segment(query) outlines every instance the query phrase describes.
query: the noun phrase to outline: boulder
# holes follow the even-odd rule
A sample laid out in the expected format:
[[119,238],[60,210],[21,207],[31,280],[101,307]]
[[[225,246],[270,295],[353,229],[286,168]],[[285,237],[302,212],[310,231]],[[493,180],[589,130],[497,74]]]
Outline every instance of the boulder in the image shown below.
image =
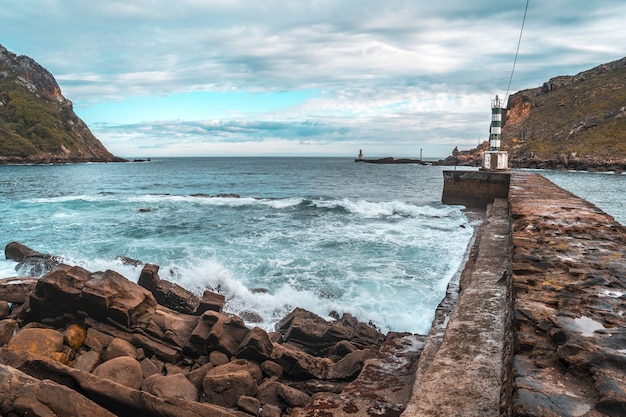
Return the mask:
[[226,364],[230,361],[230,357],[226,354],[222,352],[218,351],[212,351],[209,355],[209,362],[215,366],[218,366]]
[[220,375],[232,373],[239,371],[244,371],[250,374],[256,383],[259,383],[262,379],[262,373],[260,367],[256,363],[243,359],[236,359],[228,363],[215,367],[207,372],[208,375]]
[[225,296],[217,293],[205,290],[202,297],[200,298],[198,306],[194,314],[200,315],[207,311],[215,311],[221,313],[223,309],[223,307],[225,300]]
[[0,300],[3,300],[7,302],[22,304],[26,302],[31,294],[35,289],[39,279],[30,277],[14,277],[10,278],[6,278],[0,279]]
[[10,310],[9,304],[7,301],[1,300],[0,301],[0,320],[3,319],[7,318],[9,316]]
[[197,296],[179,285],[160,278],[158,274],[159,266],[152,264],[146,264],[143,268],[138,281],[138,284],[151,292],[158,303],[175,311],[186,314],[193,314],[197,308],[200,302]]
[[101,355],[103,362],[122,356],[127,356],[136,359],[137,357],[137,350],[134,345],[126,340],[117,337],[113,338]]
[[75,359],[73,364],[73,368],[87,372],[92,372],[96,367],[101,362],[99,353],[93,350],[89,350],[78,353]]
[[5,258],[19,262],[15,269],[20,276],[34,277],[38,277],[50,271],[52,268],[60,263],[60,258],[47,254],[43,254],[17,242],[11,242],[5,246]]
[[[0,350],[0,363],[12,363],[16,369],[37,370],[37,374],[45,378],[63,383],[93,399],[115,415],[122,417],[132,417],[141,415],[150,416],[187,417],[201,417],[205,416],[220,417],[235,417],[234,413],[216,405],[173,398],[163,399],[146,392],[136,390],[110,380],[101,378],[95,375],[77,370],[43,358],[31,358]],[[70,416],[86,414],[64,414]],[[54,415],[46,413],[46,417]],[[68,397],[62,396],[63,401]]]
[[114,337],[98,330],[93,327],[89,327],[87,331],[86,337],[84,343],[86,346],[100,353],[102,353],[109,344],[113,341]]
[[143,375],[140,363],[135,359],[128,356],[121,356],[103,363],[94,369],[93,374],[101,378],[107,379],[133,389],[138,389],[141,387],[143,380]]
[[154,375],[162,375],[162,367],[154,361],[149,358],[144,358],[140,363],[144,377],[148,377]]
[[262,405],[270,404],[278,407],[284,410],[291,408],[304,406],[308,403],[310,396],[303,392],[288,386],[274,379],[269,379],[259,386],[259,392],[257,396]]
[[258,416],[260,409],[260,404],[259,400],[253,397],[245,396],[241,396],[238,400],[236,405],[237,409],[242,411],[253,416]]
[[62,416],[107,417],[115,417],[115,415],[72,389],[48,380],[41,381],[7,365],[0,364],[0,415],[7,416],[26,416],[39,417]]
[[24,328],[17,333],[7,344],[7,349],[11,351],[19,351],[51,358],[54,353],[60,352],[63,345],[63,335],[58,331],[52,329],[36,328]]
[[0,346],[4,346],[12,337],[14,333],[17,326],[17,322],[13,319],[4,319],[0,321]]
[[203,381],[203,390],[207,400],[211,403],[229,408],[234,408],[238,400],[241,396],[255,396],[257,393],[257,385],[248,371],[240,370],[228,373],[224,373],[212,374],[216,368],[207,373]]
[[65,330],[63,334],[64,338],[64,343],[68,346],[77,351],[83,344],[86,338],[87,332],[84,325],[76,324],[72,324]]
[[233,356],[250,330],[246,326],[242,319],[236,316],[230,316],[211,311],[206,311],[200,318],[191,335],[190,342],[200,348],[203,354],[216,350],[223,352],[229,356]]
[[248,332],[247,336],[242,341],[235,355],[240,358],[249,359],[259,362],[265,361],[271,358],[274,346],[272,342],[270,341],[269,336],[264,330],[256,326],[252,331]]
[[136,327],[144,327],[156,310],[156,301],[151,293],[112,270],[108,270],[101,273],[93,273],[85,283],[82,293],[79,299],[78,308],[88,313],[93,317],[105,322],[111,320],[129,328]]
[[186,378],[184,374],[175,374],[166,376],[158,375],[154,375],[150,377],[149,389],[147,391],[160,398],[177,398],[189,401],[198,401],[198,388]]

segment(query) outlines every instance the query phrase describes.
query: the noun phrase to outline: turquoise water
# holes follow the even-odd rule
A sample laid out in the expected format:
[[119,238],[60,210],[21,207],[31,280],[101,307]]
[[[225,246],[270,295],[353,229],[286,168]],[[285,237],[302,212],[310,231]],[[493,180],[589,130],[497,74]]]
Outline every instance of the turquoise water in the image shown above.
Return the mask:
[[[348,312],[385,330],[426,333],[449,280],[460,266],[473,229],[458,206],[443,206],[440,202],[442,187],[442,168],[417,165],[388,165],[358,164],[347,158],[165,158],[146,163],[57,165],[45,166],[0,166],[0,210],[2,246],[15,240],[39,251],[62,256],[68,262],[93,270],[113,269],[136,282],[141,268],[121,264],[118,255],[161,265],[160,275],[200,295],[206,288],[223,293],[227,299],[226,311],[235,313],[254,312],[264,320],[259,325],[271,331],[275,323],[295,307],[302,307],[327,317],[331,311]],[[0,276],[15,276],[15,262],[0,261]],[[234,196],[214,197],[221,194],[238,194]]]
[[[200,295],[206,288],[223,293],[227,299],[226,310],[237,314],[252,312],[264,319],[260,326],[271,331],[275,323],[297,305],[327,317],[331,311],[348,312],[385,330],[427,333],[437,305],[445,293],[447,283],[461,265],[473,228],[459,206],[443,206],[440,202],[443,183],[441,166],[357,164],[346,158],[162,158],[148,163],[90,164],[36,166],[0,166],[0,245],[17,241],[42,252],[58,255],[91,271],[113,269],[136,282],[141,268],[125,265],[115,258],[123,256],[161,265],[160,275]],[[592,202],[625,225],[626,175],[541,171],[550,180]],[[0,260],[0,278],[17,275],[13,261]],[[237,194],[240,198],[214,195]]]

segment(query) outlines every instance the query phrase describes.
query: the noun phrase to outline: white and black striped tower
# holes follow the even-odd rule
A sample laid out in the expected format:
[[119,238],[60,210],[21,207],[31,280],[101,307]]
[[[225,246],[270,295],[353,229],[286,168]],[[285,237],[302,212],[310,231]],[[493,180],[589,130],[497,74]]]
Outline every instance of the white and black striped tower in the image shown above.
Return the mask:
[[500,151],[501,141],[502,114],[502,109],[499,97],[496,95],[494,101],[493,99],[491,103],[492,115],[490,131],[490,151]]
[[489,134],[489,151],[484,151],[482,157],[483,161],[482,168],[484,170],[495,171],[508,170],[508,153],[501,150],[502,109],[501,102],[497,94],[491,104],[491,110],[492,116]]

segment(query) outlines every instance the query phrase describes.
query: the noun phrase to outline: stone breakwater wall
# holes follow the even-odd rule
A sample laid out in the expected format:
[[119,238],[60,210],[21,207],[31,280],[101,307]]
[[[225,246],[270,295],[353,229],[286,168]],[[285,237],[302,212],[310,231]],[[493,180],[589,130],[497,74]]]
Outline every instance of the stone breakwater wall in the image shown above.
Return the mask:
[[[462,275],[458,297],[442,336],[437,341],[429,334],[419,364],[412,397],[402,416],[504,416],[545,417],[568,416],[575,417],[626,416],[626,229],[592,204],[558,187],[540,175],[512,172],[507,199],[497,199],[488,207],[485,222]],[[479,182],[484,182],[489,173],[482,173]],[[466,189],[460,194],[471,196]]]

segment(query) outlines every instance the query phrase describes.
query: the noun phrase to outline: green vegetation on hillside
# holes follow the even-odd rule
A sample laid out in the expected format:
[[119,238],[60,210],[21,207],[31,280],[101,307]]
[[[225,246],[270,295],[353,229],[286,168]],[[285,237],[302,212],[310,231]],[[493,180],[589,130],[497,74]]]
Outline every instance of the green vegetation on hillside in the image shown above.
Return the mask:
[[71,127],[68,123],[71,110],[63,106],[57,101],[40,96],[15,82],[16,75],[9,73],[8,77],[0,79],[0,156],[11,156],[24,157],[41,152],[54,153],[61,152],[64,148],[70,151],[78,149],[78,144],[71,133]]
[[[533,153],[540,157],[548,159],[560,154],[605,158],[626,158],[626,152],[626,65],[608,70],[596,69],[585,72],[582,76],[572,77],[571,83],[557,87],[547,92],[539,88],[518,93],[530,95],[530,114],[520,123],[505,124],[503,131],[503,141],[506,149],[516,154],[524,154]],[[560,77],[560,80],[567,80],[571,77]]]

